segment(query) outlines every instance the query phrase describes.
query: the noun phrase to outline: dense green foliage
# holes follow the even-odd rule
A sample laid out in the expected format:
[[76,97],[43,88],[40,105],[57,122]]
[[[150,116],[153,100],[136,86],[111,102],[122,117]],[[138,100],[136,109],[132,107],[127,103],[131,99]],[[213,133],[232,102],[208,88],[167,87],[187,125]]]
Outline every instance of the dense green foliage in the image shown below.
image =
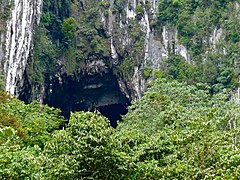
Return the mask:
[[12,0],[11,2],[5,2],[1,1],[0,4],[0,10],[1,8],[0,15],[0,34],[6,32],[7,30],[6,23],[10,16],[11,12],[12,11],[10,11],[13,5],[13,4]]
[[[165,72],[168,77],[182,81],[186,81],[190,83],[206,82],[210,85],[213,93],[219,92],[226,89],[230,91],[236,88],[239,74],[239,66],[238,68],[239,61],[236,57],[239,52],[239,29],[240,25],[239,20],[239,8],[237,8],[236,1],[230,0],[226,0],[220,1],[216,0],[206,1],[195,1],[187,0],[183,1],[179,0],[161,0],[159,2],[157,19],[154,23],[155,31],[161,30],[163,25],[171,30],[176,29],[178,32],[178,36],[179,42],[187,47],[189,55],[191,56],[191,62],[184,62],[183,58],[177,56],[175,52],[171,52],[166,62],[166,70]],[[214,32],[221,36],[216,42],[212,42],[215,35]],[[175,47],[175,42],[171,42],[172,46]]]
[[[41,22],[34,35],[34,51],[33,56],[28,64],[27,74],[30,83],[37,85],[49,84],[49,80],[58,73],[66,74],[73,77],[80,74],[84,74],[84,67],[92,61],[99,60],[103,60],[106,65],[112,68],[116,75],[129,83],[133,77],[134,71],[134,67],[139,66],[142,70],[143,79],[147,79],[152,77],[151,62],[149,67],[143,63],[144,55],[144,50],[145,34],[141,27],[140,22],[146,12],[149,16],[149,20],[151,28],[156,38],[161,41],[161,36],[164,25],[169,32],[177,30],[178,42],[186,46],[191,60],[187,62],[174,52],[175,45],[176,41],[169,41],[169,55],[167,59],[160,68],[167,78],[179,80],[194,84],[204,82],[211,86],[211,92],[216,93],[225,90],[232,91],[237,87],[238,83],[239,70],[238,66],[239,62],[238,57],[240,53],[239,48],[239,41],[240,37],[239,33],[240,23],[238,14],[239,10],[234,0],[213,0],[209,1],[175,0],[159,0],[157,12],[155,17],[150,14],[151,2],[147,1],[145,2],[139,1],[134,9],[131,1],[128,5],[130,9],[136,11],[136,18],[126,20],[126,13],[124,8],[127,4],[122,0],[114,1],[113,6],[108,0],[100,1],[93,0],[85,1],[72,1],[68,0],[56,1],[44,0]],[[118,60],[112,64],[111,55],[111,43],[113,43],[118,55]],[[213,44],[213,39],[214,31],[220,33],[219,39]],[[122,34],[126,35],[129,43],[123,45]],[[110,12],[114,17],[114,25],[111,25],[109,17]],[[108,34],[111,28],[113,34]]]
[[60,111],[56,109],[48,107],[47,105],[41,105],[35,101],[30,104],[26,105],[21,101],[18,100],[3,92],[1,92],[0,95],[1,96],[0,101],[1,106],[0,107],[0,126],[10,126],[14,128],[19,136],[23,138],[22,140],[22,144],[32,146],[37,145],[42,148],[47,140],[50,138],[50,133],[54,130],[58,128],[63,121],[63,119],[60,115]]
[[[8,118],[0,116],[0,167],[0,177],[4,179],[22,179],[26,178],[37,179],[80,179],[84,178],[91,179],[179,179],[189,178],[193,179],[214,178],[235,179],[240,176],[239,137],[239,128],[240,106],[227,100],[229,96],[225,94],[210,95],[208,86],[201,84],[197,86],[192,86],[174,81],[168,81],[164,79],[156,79],[146,93],[143,98],[134,102],[126,116],[116,129],[112,129],[108,120],[97,113],[83,112],[72,114],[68,125],[65,129],[53,131],[62,119],[54,109],[34,103],[26,105],[2,92],[1,97],[1,111],[6,114]],[[9,120],[7,124],[5,119]]]
[[[240,105],[230,101],[232,90],[237,87],[239,72],[238,64],[239,48],[239,26],[238,11],[231,0],[213,0],[209,1],[189,0],[159,0],[157,19],[151,22],[151,26],[158,34],[163,25],[171,29],[177,29],[179,41],[188,48],[191,58],[189,62],[179,55],[169,50],[169,56],[162,64],[161,70],[152,70],[147,64],[141,65],[144,55],[144,33],[141,29],[139,23],[146,10],[150,8],[149,3],[139,2],[135,9],[137,17],[128,21],[127,30],[132,43],[128,48],[129,52],[121,52],[121,47],[116,47],[120,55],[118,64],[113,69],[118,76],[129,82],[136,66],[141,68],[143,79],[149,79],[152,75],[157,78],[149,84],[149,88],[141,99],[135,101],[116,129],[111,127],[108,119],[95,112],[77,112],[71,115],[69,122],[63,129],[59,130],[60,124],[64,121],[59,110],[33,102],[27,105],[4,92],[0,92],[0,179],[238,179],[240,175],[239,125],[240,111]],[[109,10],[109,1],[74,1],[66,0],[56,1],[44,0],[43,13],[40,25],[35,32],[33,58],[29,61],[27,73],[29,80],[37,84],[48,83],[46,77],[53,77],[59,69],[63,69],[67,75],[71,75],[84,69],[85,63],[99,58],[109,64],[110,39],[98,13],[108,16]],[[115,0],[112,12],[116,18],[124,17],[124,0]],[[223,38],[213,47],[208,44],[210,36],[215,28],[223,30]]]
[[227,57],[225,56],[213,54],[209,56],[209,60],[204,61],[195,63],[190,63],[185,60],[182,56],[173,54],[169,54],[171,55],[163,62],[165,68],[163,72],[167,78],[171,79],[175,79],[179,81],[186,82],[189,84],[206,83],[210,86],[211,93],[216,93],[224,91],[228,91],[230,92],[238,86],[238,72],[236,68],[229,63]]
[[0,90],[3,90],[4,88],[4,84],[3,77],[0,73]]
[[[124,9],[125,2],[121,0],[115,1],[113,7],[110,8],[110,2],[106,0],[102,1],[91,0],[89,1],[73,1],[65,0],[52,2],[47,0],[44,0],[43,8],[43,12],[39,26],[35,32],[34,39],[34,43],[33,56],[29,62],[27,71],[29,82],[35,85],[48,84],[48,79],[58,72],[72,76],[85,71],[84,67],[92,61],[101,60],[108,66],[112,66],[111,55],[111,46],[110,42],[114,42],[118,54],[120,54],[118,62],[113,66],[113,72],[124,79],[128,80],[133,76],[134,65],[140,65],[142,58],[144,55],[144,34],[138,22],[139,19],[135,19],[130,20],[127,26],[130,42],[125,48],[119,41],[118,33],[120,35],[125,32],[115,26],[111,27],[115,35],[112,35],[112,40],[110,37],[108,24],[106,24],[109,20],[109,16],[110,10],[117,20],[122,12],[124,17],[125,15]],[[140,19],[143,14],[143,3],[136,8]],[[125,52],[127,48],[129,52]]]
[[[158,22],[162,25],[166,25],[168,24],[177,28],[179,33],[179,37],[181,42],[189,47],[192,51],[193,55],[199,55],[204,52],[202,51],[209,46],[204,42],[202,38],[209,36],[213,31],[215,27],[220,27],[222,22],[224,21],[228,22],[229,15],[225,15],[230,11],[234,11],[233,0],[225,0],[221,1],[217,0],[205,1],[200,1],[184,0],[186,1],[178,0],[160,0],[158,8]],[[235,11],[230,13],[235,14]]]

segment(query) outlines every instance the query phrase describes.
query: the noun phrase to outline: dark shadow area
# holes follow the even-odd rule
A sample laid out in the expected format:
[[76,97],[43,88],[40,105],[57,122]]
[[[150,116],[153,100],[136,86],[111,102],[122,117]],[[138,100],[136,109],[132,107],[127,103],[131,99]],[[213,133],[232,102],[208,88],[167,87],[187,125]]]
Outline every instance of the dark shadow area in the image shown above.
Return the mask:
[[46,84],[44,96],[44,104],[58,108],[62,111],[62,115],[68,120],[70,116],[70,112],[87,111],[92,111],[96,109],[104,116],[110,120],[111,124],[114,128],[117,126],[117,120],[121,120],[121,115],[127,114],[127,107],[130,103],[130,101],[120,89],[116,76],[111,72],[107,72],[100,74],[86,75],[78,78],[78,79],[71,76],[63,76],[60,82],[59,79],[52,79]]
[[119,104],[110,104],[112,105],[103,106],[96,108],[103,116],[107,117],[110,121],[111,126],[115,128],[117,127],[117,121],[122,119],[122,115],[124,115],[128,112],[127,107],[127,105]]

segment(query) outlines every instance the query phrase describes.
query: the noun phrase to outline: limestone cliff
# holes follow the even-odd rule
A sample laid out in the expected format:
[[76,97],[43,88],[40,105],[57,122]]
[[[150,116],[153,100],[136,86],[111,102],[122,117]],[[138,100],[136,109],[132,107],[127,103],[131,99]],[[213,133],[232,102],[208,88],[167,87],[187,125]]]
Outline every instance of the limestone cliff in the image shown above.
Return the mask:
[[[1,32],[1,68],[4,74],[7,91],[20,97],[26,101],[38,99],[50,104],[59,97],[63,97],[63,106],[72,101],[71,107],[76,107],[80,102],[84,108],[105,105],[109,103],[127,103],[127,101],[139,98],[145,90],[148,82],[154,75],[154,70],[161,70],[167,67],[163,63],[172,54],[179,55],[188,62],[195,65],[200,61],[204,62],[216,58],[232,58],[232,50],[226,46],[230,40],[236,45],[235,39],[231,36],[232,20],[237,15],[238,3],[225,3],[223,8],[234,11],[231,15],[226,14],[218,15],[218,19],[210,20],[211,9],[206,8],[205,15],[198,9],[210,6],[215,7],[219,4],[205,4],[201,2],[195,6],[189,7],[191,11],[177,15],[173,13],[176,17],[170,19],[170,15],[161,16],[167,8],[182,8],[183,6],[180,1],[169,1],[166,9],[162,0],[104,0],[100,1],[90,0],[52,2],[47,0],[30,1],[24,0],[17,0],[13,1],[4,1],[0,6],[3,13],[4,7],[9,6],[9,15],[7,19],[5,31]],[[222,79],[215,74],[224,74],[220,60],[216,70],[205,78],[214,83],[226,85]],[[120,89],[106,95],[98,96],[93,100],[86,98],[88,89],[91,93],[99,91],[102,95],[111,87],[110,80]],[[43,13],[41,22],[37,29],[33,39],[34,29],[39,22],[43,5]],[[114,102],[109,102],[109,97],[113,98],[121,94]],[[207,63],[202,67],[204,73],[209,68]],[[72,96],[76,95],[75,100],[69,97],[65,93],[72,93]],[[185,17],[186,22],[182,21],[174,22]],[[79,88],[71,91],[73,85]],[[86,94],[86,96],[78,95],[78,93]]]
[[23,85],[23,74],[26,67],[27,61],[29,57],[32,46],[32,42],[34,27],[39,23],[41,15],[42,0],[11,0],[7,1],[2,1],[1,8],[3,17],[5,13],[5,18],[6,22],[4,22],[5,27],[2,27],[1,38],[1,62],[1,68],[4,74],[5,86],[6,90],[12,94],[18,95],[20,90]]

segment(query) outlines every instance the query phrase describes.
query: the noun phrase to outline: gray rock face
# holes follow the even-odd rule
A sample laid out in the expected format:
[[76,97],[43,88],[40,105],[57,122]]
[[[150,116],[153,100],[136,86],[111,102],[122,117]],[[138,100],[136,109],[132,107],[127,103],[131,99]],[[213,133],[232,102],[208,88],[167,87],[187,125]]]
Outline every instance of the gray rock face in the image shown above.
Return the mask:
[[42,0],[12,0],[7,3],[11,4],[10,15],[8,20],[6,24],[6,32],[2,35],[4,39],[3,42],[4,42],[2,59],[4,59],[3,68],[5,80],[5,88],[9,93],[18,95],[18,92],[23,84],[23,74],[26,66],[27,60],[30,54],[30,51],[32,47],[32,39],[34,28],[34,26],[38,24],[41,16]]
[[[141,30],[141,35],[144,39],[143,47],[139,54],[135,54],[133,58],[135,62],[133,75],[127,81],[120,77],[117,78],[120,90],[130,99],[134,99],[139,98],[146,89],[146,85],[148,80],[144,79],[140,68],[146,65],[151,67],[154,69],[160,69],[162,60],[167,58],[170,52],[173,52],[182,56],[188,61],[190,61],[191,57],[186,47],[178,42],[178,30],[163,26],[161,32],[156,33],[151,26],[151,23],[156,15],[157,11],[158,0],[145,0],[141,1],[137,0],[130,0],[124,1],[123,9],[123,13],[119,14],[113,12],[116,1],[112,0],[109,0],[109,8],[107,17],[103,12],[99,12],[102,25],[104,26],[109,37],[110,48],[109,52],[109,61],[112,66],[119,64],[120,58],[124,56],[124,54],[131,54],[134,49],[133,43],[134,39],[129,31],[129,27],[133,20],[137,20],[138,25]],[[18,95],[23,85],[23,75],[26,67],[27,61],[31,53],[33,32],[35,27],[39,22],[41,16],[42,0],[12,0],[10,1],[4,1],[5,5],[4,6],[11,4],[9,20],[6,23],[6,32],[1,34],[0,56],[1,64],[1,69],[3,69],[6,87],[6,90],[12,94]],[[99,60],[91,61],[86,66],[86,72],[90,75],[95,75],[99,73],[106,73],[109,67],[103,61],[98,59]],[[211,37],[206,38],[209,42],[210,46],[213,47],[221,37],[222,33],[222,29],[215,29]],[[136,10],[139,5],[143,7],[143,12],[140,16]],[[83,0],[78,2],[83,7],[87,4]],[[60,75],[56,75],[61,79]]]
[[6,27],[6,21],[8,20],[10,12],[10,2],[9,4],[8,0],[2,0],[0,3],[0,16],[1,14],[0,23],[0,72],[2,76],[3,72],[4,57],[4,53],[3,50],[4,48],[5,41]]
[[[140,69],[145,63],[155,69],[159,69],[161,65],[162,60],[168,57],[169,51],[171,51],[181,55],[187,60],[191,59],[190,58],[186,47],[185,47],[179,43],[178,44],[177,31],[164,26],[161,34],[156,34],[150,25],[156,16],[158,0],[145,1],[129,0],[124,3],[124,13],[117,17],[116,15],[112,13],[113,4],[113,0],[110,0],[110,7],[109,14],[108,18],[102,17],[102,23],[108,26],[108,33],[111,39],[110,41],[111,45],[111,56],[113,60],[117,63],[118,59],[118,54],[121,54],[125,51],[131,51],[131,47],[134,40],[132,38],[129,32],[129,26],[132,20],[137,20],[143,34],[144,38],[143,55],[138,55],[140,56],[138,62],[134,68],[134,73],[129,83],[130,88],[133,92],[129,96],[133,99],[139,98],[146,89],[146,80],[142,76]],[[137,6],[141,6],[143,9],[143,14],[139,17],[136,11]],[[123,83],[119,81],[120,87]],[[108,22],[103,22],[107,20],[108,19]],[[174,43],[174,50],[173,47],[173,41]]]

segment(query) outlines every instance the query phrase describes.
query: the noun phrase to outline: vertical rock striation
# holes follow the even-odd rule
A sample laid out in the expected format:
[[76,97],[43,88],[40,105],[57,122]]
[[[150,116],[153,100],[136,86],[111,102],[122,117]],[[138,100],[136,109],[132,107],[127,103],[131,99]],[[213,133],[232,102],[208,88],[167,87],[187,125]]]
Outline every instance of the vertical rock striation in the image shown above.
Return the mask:
[[[150,78],[143,77],[143,69],[146,68],[161,70],[162,61],[168,57],[170,53],[178,54],[185,58],[187,61],[191,61],[191,57],[190,50],[185,46],[179,42],[177,28],[164,26],[160,27],[153,26],[157,21],[158,6],[159,0],[118,0],[102,0],[101,5],[106,4],[103,8],[99,8],[99,17],[95,17],[95,26],[100,26],[97,28],[89,25],[89,29],[91,28],[100,34],[99,38],[107,43],[106,47],[107,51],[102,55],[93,51],[89,56],[79,58],[84,62],[83,68],[87,75],[97,75],[111,70],[117,78],[118,84],[120,89],[130,100],[139,98],[146,89],[146,85]],[[33,32],[35,26],[39,23],[43,0],[4,0],[5,6],[10,4],[10,14],[6,26],[6,32],[0,34],[3,42],[2,49],[0,45],[0,59],[5,79],[6,86],[6,90],[12,94],[18,95],[23,85],[23,75],[26,68],[27,61],[31,53]],[[78,22],[82,21],[79,16],[87,10],[101,1],[87,1],[81,0],[79,1],[71,1],[72,8],[69,15],[75,18]],[[209,47],[205,54],[214,52],[216,48],[215,45],[221,40],[224,35],[224,31],[220,27],[214,29],[210,36],[202,39],[203,43],[207,43]],[[51,82],[54,78],[59,79],[59,85],[66,68],[58,68],[59,72],[53,72],[47,84],[42,83],[42,92],[35,92],[39,94],[47,95],[47,88],[51,93]],[[66,57],[58,57],[58,67],[64,67],[64,62],[67,62]],[[75,74],[71,78],[84,76],[84,72],[72,70]],[[82,33],[78,33],[79,41],[83,41],[86,37],[81,38]],[[73,47],[75,52],[79,50],[75,47]],[[90,71],[93,67],[97,71]],[[57,9],[58,15],[62,13]],[[127,72],[122,72],[125,68]]]
[[3,51],[5,55],[4,60],[4,64],[5,86],[6,89],[9,93],[18,95],[19,91],[22,86],[23,80],[23,75],[30,52],[32,45],[32,40],[34,28],[40,21],[41,14],[42,0],[13,0],[9,2],[11,5],[10,17],[7,23],[7,30],[5,36],[5,43]]

